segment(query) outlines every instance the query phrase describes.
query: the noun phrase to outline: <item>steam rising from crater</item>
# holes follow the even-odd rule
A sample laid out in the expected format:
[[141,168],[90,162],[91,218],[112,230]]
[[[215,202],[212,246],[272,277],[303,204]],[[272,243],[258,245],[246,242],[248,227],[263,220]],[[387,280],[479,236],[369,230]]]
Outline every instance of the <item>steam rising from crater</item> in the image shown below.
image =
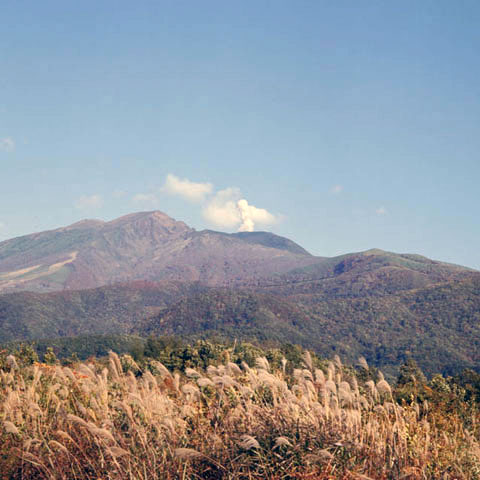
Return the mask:
[[255,225],[256,222],[265,225],[273,224],[276,220],[274,216],[266,210],[261,208],[258,208],[252,205],[249,205],[247,199],[242,199],[237,202],[237,206],[240,212],[241,220],[241,224],[238,231],[245,231],[250,232],[254,231]]
[[230,187],[216,193],[208,202],[203,210],[203,216],[209,222],[221,228],[236,228],[241,232],[250,232],[254,231],[256,224],[267,226],[276,223],[277,218],[265,209],[250,205],[246,199],[242,197],[239,189]]
[[[258,224],[264,227],[275,224],[279,218],[266,210],[250,204],[243,196],[239,188],[231,187],[215,192],[211,183],[197,183],[185,178],[182,179],[172,174],[168,174],[164,184],[160,189],[159,193],[181,197],[191,202],[202,204],[202,215],[209,223],[219,228],[234,229],[240,232],[252,232]],[[133,203],[158,203],[159,199],[156,193],[139,193],[132,198]]]

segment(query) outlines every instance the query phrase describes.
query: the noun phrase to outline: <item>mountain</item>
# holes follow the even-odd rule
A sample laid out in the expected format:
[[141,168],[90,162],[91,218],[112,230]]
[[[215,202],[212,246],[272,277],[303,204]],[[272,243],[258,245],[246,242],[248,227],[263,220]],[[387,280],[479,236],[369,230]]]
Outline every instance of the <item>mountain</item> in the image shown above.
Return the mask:
[[139,281],[126,284],[118,284],[91,289],[47,293],[27,292],[11,293],[0,295],[0,343],[21,340],[30,340],[68,336],[100,334],[116,334],[130,332],[136,324],[175,303],[181,298],[205,291],[207,287],[194,283],[161,281],[157,283]]
[[395,374],[398,367],[410,357],[414,358],[427,374],[439,372],[452,374],[464,368],[471,368],[480,371],[480,273],[475,273],[461,280],[451,281],[414,289],[400,290],[393,294],[345,295],[344,291],[341,297],[318,295],[282,295],[243,290],[211,289],[185,297],[135,326],[132,332],[147,335],[176,335],[192,338],[209,336],[290,343],[297,343],[328,357],[338,354],[352,362],[364,355],[369,364],[381,368],[390,375]]
[[212,288],[211,289],[185,297],[160,312],[156,315],[135,326],[132,332],[144,335],[174,335],[191,337],[206,336],[222,336],[227,338],[256,339],[262,341],[272,340],[282,342],[290,342],[313,346],[308,336],[311,320],[306,314],[300,305],[273,295],[260,294],[239,290]]
[[241,232],[233,234],[225,234],[232,237],[241,239],[248,243],[262,245],[268,247],[287,251],[295,254],[310,255],[306,250],[294,242],[286,238],[267,232]]
[[369,362],[391,374],[408,357],[414,357],[425,371],[451,373],[465,367],[480,369],[480,273],[467,268],[436,261],[414,254],[399,254],[376,249],[329,258],[313,256],[291,240],[266,232],[246,232],[230,234],[208,230],[198,231],[159,212],[141,212],[108,222],[85,220],[64,228],[29,235],[0,243],[0,342],[81,335],[123,334],[142,335],[175,335],[194,338],[206,336],[297,343],[328,356],[337,353],[353,362],[362,354]]
[[163,280],[186,281],[198,281],[210,285],[224,285],[262,276],[284,272],[299,266],[306,266],[317,261],[314,257],[293,242],[273,234],[260,232],[230,235],[209,230],[197,231],[159,211],[130,214],[109,222],[94,220],[85,220],[66,227],[12,239],[0,243],[0,292],[27,290],[41,292],[83,289],[136,280],[158,281]]
[[319,295],[325,298],[334,298],[379,295],[388,295],[401,291],[436,285],[440,283],[465,279],[476,273],[476,271],[460,266],[432,260],[419,255],[405,254],[398,254],[377,249],[373,249],[363,252],[347,254],[336,257],[320,259],[308,266],[296,268],[284,274],[279,274],[255,283],[256,288],[282,295]]
[[0,342],[102,334],[175,335],[185,338],[216,337],[283,343],[297,343],[328,357],[334,354],[353,362],[361,355],[365,356],[369,364],[381,368],[387,374],[394,375],[398,367],[409,357],[413,357],[426,373],[442,372],[452,374],[464,368],[472,368],[480,372],[480,273],[474,273],[467,278],[389,294],[326,296],[322,293],[309,295],[295,293],[291,295],[264,293],[257,290],[210,287],[198,283],[172,282],[134,282],[84,290],[47,293],[20,292],[0,295]]

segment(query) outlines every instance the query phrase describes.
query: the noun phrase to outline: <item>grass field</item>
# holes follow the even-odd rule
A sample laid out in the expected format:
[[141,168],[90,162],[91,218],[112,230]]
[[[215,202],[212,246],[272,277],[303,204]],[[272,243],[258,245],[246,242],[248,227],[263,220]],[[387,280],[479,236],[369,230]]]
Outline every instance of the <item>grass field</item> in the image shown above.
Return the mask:
[[469,419],[445,405],[441,408],[415,401],[399,403],[393,398],[391,386],[378,374],[375,380],[360,380],[337,359],[318,369],[306,351],[301,368],[288,369],[285,361],[275,369],[264,357],[258,357],[254,366],[229,362],[228,355],[222,365],[212,365],[203,371],[187,368],[185,373],[172,373],[156,360],[150,360],[147,369],[136,365],[132,358],[111,353],[108,359],[75,364],[70,367],[40,363],[23,365],[13,356],[7,356],[0,372],[0,477],[8,479],[218,479],[480,479],[480,448],[478,438],[478,411]]

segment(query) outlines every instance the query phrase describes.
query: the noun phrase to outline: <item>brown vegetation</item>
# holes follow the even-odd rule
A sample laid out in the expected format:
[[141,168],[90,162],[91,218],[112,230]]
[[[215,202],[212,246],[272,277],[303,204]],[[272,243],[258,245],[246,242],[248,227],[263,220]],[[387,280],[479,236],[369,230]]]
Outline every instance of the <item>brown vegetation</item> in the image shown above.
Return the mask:
[[338,358],[324,369],[318,369],[307,352],[302,367],[288,374],[284,364],[274,371],[265,357],[258,358],[255,368],[230,362],[227,355],[224,365],[210,366],[204,371],[187,368],[184,375],[173,374],[157,361],[150,360],[149,369],[140,370],[131,357],[111,354],[108,363],[97,361],[68,367],[40,364],[19,367],[15,357],[9,356],[0,372],[0,439],[1,443],[0,472],[1,478],[98,479],[175,479],[179,478],[284,479],[398,479],[476,479],[480,473],[480,450],[475,417],[469,432],[456,412],[441,413],[424,403],[398,404],[392,396],[390,385],[384,380],[362,382],[342,367]]

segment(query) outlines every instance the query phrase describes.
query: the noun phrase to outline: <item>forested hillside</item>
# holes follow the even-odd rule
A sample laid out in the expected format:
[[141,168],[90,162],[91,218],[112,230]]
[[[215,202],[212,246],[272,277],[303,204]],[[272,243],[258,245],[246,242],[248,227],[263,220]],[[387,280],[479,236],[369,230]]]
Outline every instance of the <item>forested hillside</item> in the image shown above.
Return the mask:
[[0,315],[0,342],[8,342],[94,335],[177,336],[189,339],[209,337],[302,345],[326,356],[337,353],[352,362],[361,354],[373,365],[383,368],[391,376],[407,358],[415,358],[427,374],[457,372],[465,368],[480,369],[480,274],[470,269],[433,260],[415,254],[398,254],[376,249],[329,258],[313,256],[291,240],[266,232],[245,232],[229,234],[207,230],[198,232],[160,212],[140,212],[107,222],[89,220],[56,230],[34,234],[0,243]]

